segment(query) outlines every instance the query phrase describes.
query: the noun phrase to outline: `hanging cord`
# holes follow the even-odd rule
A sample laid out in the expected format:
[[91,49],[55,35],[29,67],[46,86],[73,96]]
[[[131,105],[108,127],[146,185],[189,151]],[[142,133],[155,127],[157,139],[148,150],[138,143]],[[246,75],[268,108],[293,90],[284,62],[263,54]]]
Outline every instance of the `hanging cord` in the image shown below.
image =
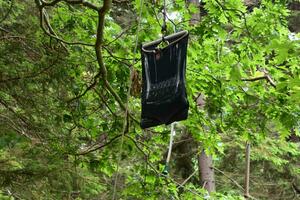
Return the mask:
[[117,164],[116,175],[114,183],[112,200],[115,200],[116,198],[116,191],[118,179],[119,169],[121,158],[123,151],[124,137],[127,127],[129,130],[128,119],[128,108],[129,104],[130,94],[132,83],[133,71],[133,67],[136,63],[136,55],[138,44],[138,40],[140,29],[141,20],[143,4],[143,0],[140,0],[140,10],[139,17],[137,21],[137,29],[135,41],[135,45],[133,53],[133,63],[131,67],[129,68],[130,70],[130,75],[127,88],[128,88],[126,100],[126,107],[125,111],[123,127],[121,141],[120,152],[120,156],[118,157]]
[[162,35],[162,40],[164,43],[165,39],[165,38],[167,30],[166,20],[167,16],[166,9],[166,0],[164,0],[163,11],[163,23],[161,28],[163,29],[161,29]]
[[172,151],[173,141],[173,139],[176,133],[175,130],[175,123],[172,123],[171,126],[170,138],[168,152],[166,162],[164,169],[162,173],[164,175],[168,175],[170,167],[169,164]]
[[[171,19],[170,18],[166,12],[166,20],[168,20],[172,23],[173,27],[173,32],[176,33],[177,31],[177,24]],[[161,26],[162,28],[162,25],[159,20],[158,14],[156,13],[154,5],[151,7],[151,8],[154,14],[156,20],[160,27]]]

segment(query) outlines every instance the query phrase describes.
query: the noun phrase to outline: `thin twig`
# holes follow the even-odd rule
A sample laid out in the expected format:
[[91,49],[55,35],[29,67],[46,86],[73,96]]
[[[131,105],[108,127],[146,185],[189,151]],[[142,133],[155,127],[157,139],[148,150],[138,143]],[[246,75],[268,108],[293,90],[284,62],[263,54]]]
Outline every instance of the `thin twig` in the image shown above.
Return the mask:
[[179,188],[184,187],[185,184],[195,175],[198,170],[194,170],[194,172],[187,178],[178,186],[176,187]]
[[99,146],[96,145],[98,144],[93,144],[92,147],[97,146],[97,147],[91,149],[91,147],[89,147],[86,149],[75,154],[78,155],[85,155],[89,153],[93,152],[105,147],[106,146],[110,145],[113,142],[122,136],[122,134],[118,134],[120,135],[117,135],[107,142],[103,144],[102,144]]
[[[47,67],[43,69],[42,69],[39,71],[38,72],[27,75],[21,76],[10,78],[5,79],[1,80],[0,78],[0,84],[5,82],[14,81],[26,79],[34,78],[42,74],[52,68],[56,63],[57,62],[54,62],[52,63]],[[57,60],[58,59],[54,60],[57,61]]]
[[110,112],[114,117],[118,117],[112,110],[108,104],[105,99],[99,91],[95,89],[94,91],[95,91],[98,96],[99,96],[101,100]]
[[212,168],[223,175],[231,181],[239,188],[244,192],[245,190],[240,184],[233,179],[227,175],[224,173],[226,172],[224,172],[219,169],[215,167],[212,167]]
[[140,148],[136,141],[132,138],[130,138],[133,142],[137,149],[147,158],[146,161],[146,162],[155,173],[158,177],[162,177],[167,178],[165,179],[173,183],[179,188],[181,187],[186,190],[193,194],[202,198],[203,196],[197,192],[192,190],[188,188],[183,188],[185,187],[181,184],[177,182],[168,176],[163,174],[156,169],[152,164],[153,163],[150,163],[148,159],[148,155]]
[[[252,82],[258,81],[261,80],[266,80],[269,84],[270,82],[270,85],[274,87],[275,88],[276,88],[276,84],[275,83],[272,79],[269,74],[265,74],[267,75],[261,76],[250,78],[244,78],[240,79],[241,81]],[[225,81],[229,81],[231,80],[227,80]]]
[[2,27],[0,27],[0,30],[4,32],[9,33],[9,31]]
[[2,36],[4,37],[0,37],[0,40],[4,40],[15,39],[23,39],[21,40],[27,39],[25,37],[21,36]]
[[130,27],[120,33],[117,37],[116,35],[116,39],[115,37],[112,41],[110,41],[102,46],[108,46],[116,41],[120,38],[127,32],[133,28],[134,27]]
[[74,97],[66,101],[69,103],[74,101],[86,95],[87,93],[88,92],[93,89],[94,89],[94,88],[98,82],[97,79],[98,79],[100,75],[98,72],[94,78],[93,82],[83,91],[85,92],[83,92],[77,96]]
[[[224,13],[225,16],[228,20],[230,22],[230,18],[226,15],[224,11],[231,11],[239,13],[239,15],[243,20],[245,28],[249,37],[254,41],[256,40],[253,38],[248,26],[246,17],[246,13],[242,12],[241,10],[229,8],[226,7],[217,0],[215,0],[216,2],[221,8]],[[237,26],[231,23],[234,26],[240,29],[242,28]]]
[[48,17],[46,10],[42,8],[41,11],[42,15],[41,19],[42,17],[42,22],[44,22],[48,28],[49,30],[49,32],[46,30],[44,26],[42,26],[43,31],[49,36],[65,44],[70,45],[80,45],[90,47],[94,47],[94,45],[92,44],[80,42],[70,42],[63,39],[59,37],[58,36],[55,32],[50,23]]
[[11,12],[14,4],[14,0],[11,0],[10,6],[8,10],[4,16],[0,21],[0,24],[7,19],[7,18]]

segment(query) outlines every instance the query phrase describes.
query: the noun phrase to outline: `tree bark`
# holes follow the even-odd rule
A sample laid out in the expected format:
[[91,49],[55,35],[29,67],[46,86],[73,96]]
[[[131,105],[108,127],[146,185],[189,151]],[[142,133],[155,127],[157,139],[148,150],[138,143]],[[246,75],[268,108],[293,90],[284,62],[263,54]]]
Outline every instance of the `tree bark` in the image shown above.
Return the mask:
[[206,154],[204,150],[203,149],[200,155],[198,155],[198,159],[199,171],[201,183],[208,192],[210,193],[215,191],[215,184],[214,171],[213,166],[212,157],[207,155]]

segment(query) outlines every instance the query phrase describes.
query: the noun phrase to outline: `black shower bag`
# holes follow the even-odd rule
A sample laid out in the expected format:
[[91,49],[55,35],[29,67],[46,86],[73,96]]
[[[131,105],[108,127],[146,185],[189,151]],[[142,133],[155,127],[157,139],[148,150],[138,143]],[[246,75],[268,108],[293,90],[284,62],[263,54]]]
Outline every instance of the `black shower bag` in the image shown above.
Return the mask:
[[142,69],[142,90],[141,101],[142,105],[141,120],[140,124],[142,128],[146,128],[164,124],[169,124],[175,121],[179,121],[187,119],[189,105],[186,92],[185,83],[186,60],[188,39],[188,31],[180,31],[180,32],[164,37],[164,42],[168,45],[160,49],[158,46],[162,43],[162,39],[157,40],[143,45],[141,49]]

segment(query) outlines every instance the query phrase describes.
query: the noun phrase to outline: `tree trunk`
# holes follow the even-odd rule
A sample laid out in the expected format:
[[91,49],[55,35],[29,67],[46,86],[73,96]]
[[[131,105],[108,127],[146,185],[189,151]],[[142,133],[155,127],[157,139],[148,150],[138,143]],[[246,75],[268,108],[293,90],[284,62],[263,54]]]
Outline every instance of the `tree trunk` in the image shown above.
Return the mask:
[[[204,150],[203,149],[200,155],[198,155],[198,163],[199,173],[201,185],[203,185],[206,190],[210,193],[215,191],[215,183],[213,165],[212,158],[211,156],[207,156]],[[201,19],[200,11],[200,5],[199,0],[188,0],[189,3],[193,4],[197,7],[199,8],[198,11],[198,12],[192,14],[192,18],[190,20],[190,24],[192,25],[196,25]],[[203,96],[199,95],[197,102],[197,104],[200,97],[202,101],[205,104],[204,94]],[[200,109],[203,109],[201,106]]]
[[287,139],[287,141],[294,142],[295,143],[299,143],[300,142],[300,138],[297,134],[296,136],[295,128],[292,128],[291,131],[291,133]]
[[210,193],[215,191],[215,182],[213,165],[211,156],[207,156],[204,150],[203,149],[200,155],[198,155],[198,159],[199,171],[201,183],[208,192]]
[[248,199],[250,195],[249,194],[249,190],[250,174],[250,143],[247,142],[246,146],[246,150],[245,157],[246,163],[245,178],[245,190],[244,195],[245,199]]
[[198,8],[199,12],[193,13],[191,18],[190,20],[190,24],[193,25],[197,24],[200,20],[200,5],[199,0],[189,0],[188,2],[191,4],[193,4]]

